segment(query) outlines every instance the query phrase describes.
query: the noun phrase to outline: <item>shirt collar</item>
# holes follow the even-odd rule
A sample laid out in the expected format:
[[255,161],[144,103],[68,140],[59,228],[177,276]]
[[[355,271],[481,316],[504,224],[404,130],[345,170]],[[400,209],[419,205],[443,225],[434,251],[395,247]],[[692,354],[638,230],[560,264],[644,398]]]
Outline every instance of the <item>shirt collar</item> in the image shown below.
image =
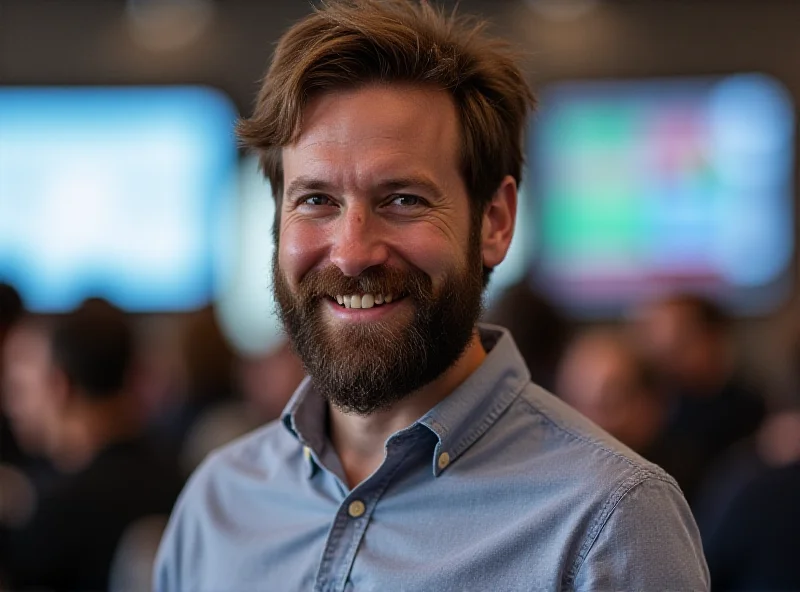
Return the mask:
[[530,381],[530,373],[509,332],[505,328],[481,323],[478,327],[482,344],[488,354],[482,363],[458,388],[421,418],[418,423],[426,426],[439,438],[433,456],[433,471],[436,476],[452,464],[476,441],[488,430],[517,397],[522,390]]
[[306,377],[298,387],[285,408],[280,418],[286,429],[304,446],[304,457],[308,466],[307,476],[311,477],[315,473],[316,463],[314,459],[314,454],[318,454],[323,450],[326,440],[328,404],[313,387],[310,377]]
[[[467,448],[489,429],[515,399],[530,380],[530,373],[510,334],[505,328],[486,324],[478,324],[480,338],[487,355],[481,365],[454,391],[405,431],[423,425],[436,435],[438,440],[433,454],[433,473],[437,476],[460,457]],[[311,453],[323,450],[326,442],[328,404],[313,386],[308,376],[300,385],[283,411],[281,419],[284,425]]]

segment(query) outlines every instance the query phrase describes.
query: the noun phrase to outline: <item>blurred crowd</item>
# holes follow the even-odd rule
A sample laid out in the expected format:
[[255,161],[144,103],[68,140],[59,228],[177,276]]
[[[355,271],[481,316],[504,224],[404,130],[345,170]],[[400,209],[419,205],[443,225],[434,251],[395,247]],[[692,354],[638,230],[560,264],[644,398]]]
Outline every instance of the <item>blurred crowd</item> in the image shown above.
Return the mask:
[[188,476],[211,450],[277,417],[303,376],[302,366],[284,342],[257,356],[237,356],[223,336],[212,307],[178,317],[148,318],[126,314],[105,300],[89,299],[67,315],[39,316],[28,313],[14,288],[0,284],[0,492],[0,590],[149,590],[151,568],[167,518]]
[[[170,510],[189,475],[211,450],[277,417],[303,377],[303,367],[284,341],[259,355],[241,355],[233,350],[221,332],[213,306],[178,318],[130,316],[102,299],[90,299],[68,314],[53,316],[30,315],[12,286],[0,285],[0,589],[105,590],[149,590],[150,567]],[[509,328],[527,361],[534,381],[556,394],[635,451],[666,469],[678,482],[689,501],[701,531],[715,589],[800,588],[796,531],[800,521],[800,414],[792,399],[781,405],[746,368],[733,334],[734,322],[719,305],[693,294],[674,294],[640,304],[620,322],[601,326],[578,325],[524,282],[512,287],[485,313],[486,320]],[[800,386],[800,338],[795,351]]]

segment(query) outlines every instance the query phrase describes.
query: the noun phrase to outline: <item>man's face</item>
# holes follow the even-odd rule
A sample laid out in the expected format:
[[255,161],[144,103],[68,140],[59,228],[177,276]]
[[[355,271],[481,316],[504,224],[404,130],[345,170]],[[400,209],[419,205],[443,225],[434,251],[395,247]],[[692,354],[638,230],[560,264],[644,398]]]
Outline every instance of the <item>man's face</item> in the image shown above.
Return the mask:
[[284,325],[315,384],[332,403],[347,411],[364,414],[384,409],[440,376],[460,357],[469,342],[481,308],[482,282],[481,229],[471,224],[469,200],[459,169],[459,124],[455,107],[447,93],[412,86],[388,85],[324,94],[312,100],[304,112],[303,131],[296,143],[283,149],[285,189],[281,205],[279,239],[273,267],[276,296]]
[[643,350],[666,378],[681,388],[691,388],[698,378],[703,376],[709,368],[714,366],[714,359],[720,350],[715,346],[714,339],[710,332],[704,329],[696,319],[693,311],[686,305],[668,302],[656,304],[645,310],[641,323],[641,334]]

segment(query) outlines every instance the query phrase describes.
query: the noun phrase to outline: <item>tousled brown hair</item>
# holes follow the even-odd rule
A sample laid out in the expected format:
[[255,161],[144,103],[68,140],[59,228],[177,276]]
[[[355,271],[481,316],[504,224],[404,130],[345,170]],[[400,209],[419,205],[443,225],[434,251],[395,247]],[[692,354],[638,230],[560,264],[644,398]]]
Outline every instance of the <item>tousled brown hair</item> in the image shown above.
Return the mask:
[[329,0],[289,29],[280,40],[258,96],[253,116],[238,123],[237,132],[244,145],[259,153],[261,166],[279,203],[283,192],[282,147],[294,142],[300,136],[303,110],[309,99],[317,94],[373,83],[399,82],[426,85],[448,91],[454,100],[461,125],[461,163],[462,175],[476,211],[481,212],[507,174],[520,182],[523,161],[522,136],[527,115],[536,102],[512,53],[504,42],[485,35],[485,23],[453,14],[447,15],[423,0]]

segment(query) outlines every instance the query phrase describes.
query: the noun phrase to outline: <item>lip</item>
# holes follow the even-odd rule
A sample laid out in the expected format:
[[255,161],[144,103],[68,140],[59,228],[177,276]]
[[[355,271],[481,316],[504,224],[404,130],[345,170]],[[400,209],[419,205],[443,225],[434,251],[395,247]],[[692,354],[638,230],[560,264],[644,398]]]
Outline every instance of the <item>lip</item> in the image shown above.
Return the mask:
[[340,305],[334,300],[330,298],[325,298],[325,304],[334,316],[339,319],[351,322],[367,322],[381,319],[392,313],[405,304],[406,297],[388,303],[366,309],[358,309],[346,308]]

